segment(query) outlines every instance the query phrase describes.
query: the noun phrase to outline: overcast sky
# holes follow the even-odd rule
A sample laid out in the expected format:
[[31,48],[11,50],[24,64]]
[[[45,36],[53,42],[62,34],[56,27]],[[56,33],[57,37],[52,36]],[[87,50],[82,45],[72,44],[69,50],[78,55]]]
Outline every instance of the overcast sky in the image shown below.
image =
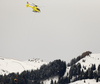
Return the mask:
[[31,3],[34,3],[38,5],[42,12],[38,13],[34,13],[31,8],[26,8],[26,4],[27,0],[0,0],[0,56],[4,57],[17,59],[20,60],[26,60],[30,58],[38,58],[42,59],[47,62],[52,61],[56,59],[61,59],[68,62],[73,58],[78,56],[82,54],[83,52],[87,51],[91,51],[94,53],[100,53],[100,0],[28,0],[30,4]]

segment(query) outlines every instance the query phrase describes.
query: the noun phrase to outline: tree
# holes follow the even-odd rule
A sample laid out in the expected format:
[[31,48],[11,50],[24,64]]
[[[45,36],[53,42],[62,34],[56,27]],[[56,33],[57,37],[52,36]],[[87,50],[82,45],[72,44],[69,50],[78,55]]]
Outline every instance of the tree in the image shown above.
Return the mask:
[[84,71],[84,79],[87,79],[88,77],[88,69],[85,73]]
[[96,82],[98,82],[98,76],[96,79]]
[[53,84],[53,80],[52,79],[50,84]]
[[97,78],[98,75],[96,70],[93,74],[93,77],[96,78]]
[[100,63],[98,66],[98,71],[100,71]]
[[91,80],[93,77],[93,70],[89,69],[88,70],[88,76]]
[[94,70],[96,69],[96,65],[94,64],[93,63],[91,69]]
[[54,83],[54,84],[58,84],[56,82],[56,79]]
[[92,52],[91,51],[87,51],[83,53],[82,54],[82,58],[88,55],[92,54]]
[[42,83],[43,84],[43,80]]

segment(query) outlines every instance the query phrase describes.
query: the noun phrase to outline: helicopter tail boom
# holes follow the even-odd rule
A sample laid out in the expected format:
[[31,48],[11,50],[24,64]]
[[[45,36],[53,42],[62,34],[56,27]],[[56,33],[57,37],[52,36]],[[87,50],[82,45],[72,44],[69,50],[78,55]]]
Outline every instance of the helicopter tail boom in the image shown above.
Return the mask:
[[29,2],[27,2],[26,6],[28,9],[29,5]]

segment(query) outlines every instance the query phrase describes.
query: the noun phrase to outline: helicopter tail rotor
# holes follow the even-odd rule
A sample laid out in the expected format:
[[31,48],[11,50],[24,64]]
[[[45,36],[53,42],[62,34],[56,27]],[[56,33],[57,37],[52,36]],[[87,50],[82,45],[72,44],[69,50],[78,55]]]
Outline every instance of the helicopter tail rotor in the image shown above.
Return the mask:
[[27,2],[26,6],[28,9],[29,5],[29,2]]

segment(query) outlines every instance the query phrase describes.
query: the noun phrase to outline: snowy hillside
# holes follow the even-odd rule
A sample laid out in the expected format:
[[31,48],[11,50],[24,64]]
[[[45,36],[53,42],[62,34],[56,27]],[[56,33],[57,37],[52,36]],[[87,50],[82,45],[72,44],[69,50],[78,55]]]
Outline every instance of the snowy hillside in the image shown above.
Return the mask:
[[90,54],[90,56],[86,56],[86,57],[82,59],[78,62],[76,62],[81,64],[83,71],[84,69],[84,65],[86,68],[86,70],[92,66],[92,64],[95,64],[96,66],[96,70],[99,64],[100,66],[100,54]]
[[33,69],[34,70],[38,68],[40,68],[41,65],[46,64],[46,63],[39,59],[30,59],[27,61],[20,61],[12,59],[4,58],[0,57],[0,74],[4,74],[2,75],[14,72],[16,73],[17,72],[21,73],[21,72],[25,70],[29,70]]
[[[99,64],[100,64],[100,54],[91,54],[89,55],[88,55],[77,62],[76,64],[80,63],[81,65],[81,71],[83,69],[85,71],[89,68],[94,64],[96,65],[96,69],[97,69]],[[66,68],[66,72],[64,76],[68,75],[66,74],[69,73],[70,70],[70,66]],[[84,67],[85,67],[85,68],[84,69]]]
[[[27,61],[19,61],[17,60],[4,58],[0,57],[0,74],[7,74],[13,72],[19,72],[19,73],[25,70],[29,70],[34,69],[34,70],[38,68],[39,68],[38,70],[30,72],[30,71],[28,72],[24,72],[23,74],[19,74],[22,75],[26,76],[27,74],[27,79],[29,82],[28,84],[32,83],[34,80],[34,84],[35,82],[39,82],[45,84],[51,84],[51,82],[55,83],[56,84],[63,84],[67,83],[72,84],[100,84],[99,79],[98,71],[99,72],[100,72],[100,70],[98,70],[98,66],[100,65],[100,54],[92,54],[86,55],[85,53],[85,56],[81,55],[76,58],[80,57],[80,58],[80,60],[78,62],[75,58],[74,62],[76,60],[75,64],[71,65],[72,66],[67,66],[68,67],[64,68],[64,63],[65,63],[65,67],[66,65],[66,63],[64,62],[60,60],[56,60],[52,62],[48,63],[48,65],[47,63],[43,62],[44,61],[37,58],[38,59],[30,59]],[[59,73],[63,72],[64,71],[65,72],[64,76],[62,74],[61,78],[63,76],[63,78],[59,79],[60,75],[57,75],[56,72],[60,72]],[[95,63],[95,69],[91,68]],[[47,64],[43,66],[41,68],[39,67],[42,65],[44,65],[42,64]],[[22,78],[20,75],[19,78],[21,77]],[[88,52],[84,52],[86,53]],[[82,57],[83,56],[83,58],[81,58]],[[79,66],[80,64],[80,68]],[[63,71],[61,70],[63,69]],[[66,73],[65,71],[66,69]],[[55,72],[53,72],[54,70]],[[91,73],[92,71],[92,75]],[[30,75],[31,73],[31,77]],[[92,69],[89,69],[90,68]],[[54,75],[51,75],[52,74]]]
[[100,82],[97,82],[93,79],[89,80],[91,79],[87,79],[87,81],[86,79],[84,83],[84,80],[82,80],[71,83],[69,84],[100,84]]
[[[81,65],[81,71],[83,69],[85,71],[92,67],[93,64],[97,65],[96,66],[96,71],[98,67],[98,66],[100,63],[100,54],[92,54],[88,55],[85,55],[87,56],[83,58],[76,63],[76,66],[79,62]],[[100,82],[96,82],[96,79],[85,79],[85,84],[100,84]],[[84,84],[84,80],[80,80],[76,81],[68,84]],[[66,67],[66,71],[64,75],[64,77],[65,77],[69,75],[69,73],[71,66],[70,67]],[[50,78],[50,80],[48,79],[44,81],[44,84],[50,84],[51,80]],[[56,80],[53,80],[54,79],[57,79],[56,82],[58,82],[58,79],[56,77],[53,77],[53,78],[52,77],[53,82]],[[71,81],[74,79],[69,80]],[[85,69],[83,68],[86,67]],[[74,77],[73,76],[73,78],[74,78]]]

